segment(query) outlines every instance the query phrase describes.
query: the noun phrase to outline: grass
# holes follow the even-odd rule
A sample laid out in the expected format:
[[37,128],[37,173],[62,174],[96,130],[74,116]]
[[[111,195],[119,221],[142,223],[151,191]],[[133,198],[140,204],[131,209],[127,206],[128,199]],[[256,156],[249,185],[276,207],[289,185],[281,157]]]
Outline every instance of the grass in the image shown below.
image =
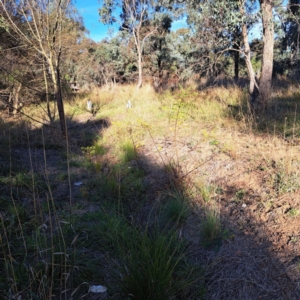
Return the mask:
[[[201,284],[203,276],[200,270],[187,268],[186,255],[187,249],[184,240],[179,240],[177,232],[173,230],[168,231],[153,227],[142,228],[138,225],[133,225],[128,222],[122,214],[118,214],[112,211],[105,211],[84,215],[83,218],[91,244],[87,243],[90,248],[98,250],[100,245],[103,250],[109,251],[110,255],[118,261],[114,267],[118,269],[116,273],[121,273],[122,283],[119,285],[124,296],[135,299],[169,299],[175,296],[183,296],[194,295],[204,293],[200,286],[195,290],[194,285],[195,281]],[[94,237],[100,237],[96,243]],[[113,280],[119,280],[117,277]]]
[[[1,294],[14,297],[22,295],[26,298],[36,297],[39,299],[48,299],[55,293],[60,292],[61,287],[67,287],[70,283],[64,278],[66,273],[71,275],[73,269],[71,260],[72,256],[71,248],[68,249],[66,242],[69,235],[64,232],[64,228],[54,219],[52,224],[44,220],[41,226],[36,224],[37,218],[32,219],[32,214],[29,209],[26,210],[18,204],[14,204],[14,208],[10,210],[10,216],[7,216],[5,222],[1,221],[1,230],[3,234],[1,241],[1,257],[2,255],[1,269],[5,271],[2,281],[2,287]],[[51,202],[48,202],[48,216],[52,214]],[[54,226],[59,231],[54,235]]]
[[[0,206],[0,267],[3,271],[0,275],[0,294],[9,299],[21,297],[25,299],[78,299],[87,293],[90,284],[101,284],[108,287],[107,297],[114,299],[202,299],[205,287],[202,267],[193,258],[186,236],[191,227],[201,239],[201,246],[191,241],[193,247],[208,247],[217,250],[229,235],[222,225],[220,211],[213,206],[217,196],[226,201],[226,190],[230,188],[238,202],[244,201],[259,185],[250,184],[252,167],[264,180],[264,184],[270,191],[270,197],[296,192],[299,188],[297,181],[299,163],[294,145],[298,137],[298,114],[294,104],[299,95],[289,91],[287,95],[288,105],[284,106],[284,94],[276,94],[267,116],[254,120],[247,110],[245,91],[237,87],[217,87],[199,91],[195,89],[182,88],[175,92],[155,93],[150,85],[146,85],[138,92],[134,86],[120,86],[109,89],[96,89],[90,94],[78,95],[67,103],[65,109],[71,129],[68,145],[60,139],[59,131],[26,121],[14,122],[1,119],[0,128],[4,134],[0,136]],[[98,109],[93,121],[86,109],[86,102],[89,98]],[[191,172],[183,159],[193,153],[197,153]],[[148,191],[145,181],[153,170],[158,177]],[[40,107],[25,110],[32,117],[44,116]],[[299,208],[295,205],[285,213],[291,218],[299,215]],[[160,186],[159,175],[167,173],[169,181],[164,187]],[[209,150],[219,159],[211,159],[207,165],[203,163]],[[173,157],[164,155],[170,148],[177,150]],[[146,154],[154,158],[153,152],[157,154],[157,160],[147,161]],[[109,119],[106,127],[96,121]],[[130,99],[133,106],[126,111],[126,103]],[[246,171],[239,169],[242,162],[248,166]],[[33,154],[31,164],[28,158],[28,151]],[[224,170],[232,170],[230,179]],[[242,177],[249,186],[238,182]],[[223,186],[218,196],[217,185]],[[82,182],[81,186],[75,186],[74,182]],[[190,224],[190,219],[197,220],[195,224]],[[192,152],[182,153],[188,147]],[[247,143],[242,144],[244,135]],[[293,141],[286,145],[286,139]]]
[[236,198],[240,201],[242,201],[244,198],[247,192],[243,189],[241,189],[237,191],[236,194]]
[[127,140],[121,144],[121,151],[122,151],[120,155],[121,155],[121,161],[124,163],[129,162],[135,159],[136,159],[137,155],[136,154],[136,150],[134,145],[132,141],[128,140]]
[[295,208],[292,208],[288,210],[288,214],[290,217],[294,217],[298,216],[299,212],[299,210]]
[[173,188],[166,194],[165,199],[166,203],[163,210],[163,216],[166,224],[174,223],[180,226],[183,225],[186,220],[188,216],[189,209],[188,202],[189,200],[185,192],[177,188]]
[[[146,232],[136,238],[140,246],[138,248],[132,245],[125,254],[124,267],[124,284],[123,288],[126,294],[132,299],[170,299],[175,296],[180,297],[196,297],[195,292],[192,288],[193,280],[193,269],[185,268],[183,264],[185,255],[184,245],[183,241],[179,241],[175,231],[166,233],[160,231],[154,230],[153,234]],[[201,295],[201,286],[196,294]],[[197,281],[201,280],[200,276]]]
[[202,244],[206,247],[213,247],[217,249],[221,246],[222,242],[222,240],[227,238],[228,236],[228,231],[223,229],[221,224],[220,215],[219,211],[215,208],[207,208],[205,211],[204,217],[201,226],[200,230],[202,239]]

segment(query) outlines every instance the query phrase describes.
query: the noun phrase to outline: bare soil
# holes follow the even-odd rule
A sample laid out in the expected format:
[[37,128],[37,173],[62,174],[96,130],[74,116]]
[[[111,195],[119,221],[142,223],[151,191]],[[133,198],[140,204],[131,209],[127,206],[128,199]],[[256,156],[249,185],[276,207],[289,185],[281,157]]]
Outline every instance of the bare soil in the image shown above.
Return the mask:
[[[299,163],[296,158],[299,147],[280,141],[275,137],[245,133],[222,129],[212,137],[208,138],[201,135],[200,130],[195,128],[195,134],[191,136],[187,135],[184,130],[178,132],[175,141],[174,133],[156,140],[146,139],[144,147],[139,150],[139,157],[147,167],[148,175],[155,190],[162,180],[158,170],[165,170],[164,164],[171,164],[178,167],[184,180],[196,183],[200,181],[217,186],[220,192],[215,194],[209,204],[205,203],[200,195],[194,194],[194,212],[183,229],[183,234],[191,243],[191,256],[206,269],[207,287],[206,299],[300,299],[300,229],[300,196],[297,184],[298,178],[290,183],[288,176],[283,174],[281,162],[286,172],[290,167],[296,175],[299,171]],[[223,227],[229,229],[231,234],[229,238],[223,241],[222,245],[217,251],[203,247],[197,224],[201,223],[203,208],[212,203],[217,206],[220,212]],[[285,166],[289,163],[293,166]]]

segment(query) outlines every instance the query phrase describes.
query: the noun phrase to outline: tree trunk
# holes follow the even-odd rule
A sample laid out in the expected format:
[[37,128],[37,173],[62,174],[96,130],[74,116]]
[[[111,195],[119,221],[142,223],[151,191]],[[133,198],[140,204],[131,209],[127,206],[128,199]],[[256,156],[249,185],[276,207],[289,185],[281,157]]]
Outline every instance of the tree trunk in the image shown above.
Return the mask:
[[18,111],[19,105],[19,95],[22,85],[22,84],[18,82],[18,84],[17,82],[13,89],[12,109],[13,109],[12,113],[15,117]]
[[109,87],[108,79],[105,75],[103,69],[100,68],[100,70],[102,74],[102,76],[105,82],[107,88],[108,87]]
[[264,41],[262,64],[262,68],[261,75],[259,83],[259,95],[257,99],[257,105],[261,108],[265,109],[268,103],[271,96],[272,88],[272,83],[273,61],[274,36],[273,14],[272,13],[272,6],[273,0],[260,0],[262,13],[263,33],[263,43]]
[[62,137],[65,138],[67,137],[66,123],[63,103],[61,89],[60,73],[59,68],[59,59],[58,57],[57,63],[55,68],[54,68],[52,55],[51,57],[51,54],[49,60],[48,58],[48,63],[50,70],[52,80],[54,85],[55,99],[56,99],[59,116],[62,134]]
[[61,89],[61,84],[59,67],[57,65],[56,69],[56,73],[57,79],[55,86],[55,93],[57,104],[60,122],[63,139],[67,137],[66,123],[63,103]]
[[250,104],[253,108],[253,105],[258,95],[259,89],[258,91],[258,86],[256,81],[255,74],[251,61],[251,54],[248,36],[247,28],[246,24],[243,24],[242,29],[242,33],[244,48],[245,57],[246,65],[250,81],[249,88]]
[[[234,77],[236,81],[239,79],[239,59],[240,55],[239,51],[234,51]],[[240,48],[236,45],[234,45],[234,49],[238,49]]]
[[138,51],[138,69],[139,77],[137,87],[138,89],[142,87],[143,81],[142,66],[142,54],[140,48]]
[[55,118],[55,112],[53,112],[53,117],[52,115],[50,106],[49,93],[48,83],[47,76],[46,68],[45,64],[43,64],[43,68],[44,78],[46,94],[46,108],[49,119],[51,126],[54,122]]

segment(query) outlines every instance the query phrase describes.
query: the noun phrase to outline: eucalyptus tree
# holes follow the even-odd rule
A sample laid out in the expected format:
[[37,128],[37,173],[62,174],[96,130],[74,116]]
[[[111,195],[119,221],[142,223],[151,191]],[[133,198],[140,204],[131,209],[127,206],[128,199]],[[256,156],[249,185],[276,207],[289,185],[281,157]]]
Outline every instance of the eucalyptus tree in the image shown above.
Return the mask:
[[190,30],[187,28],[180,28],[174,32],[174,31],[167,35],[166,39],[169,51],[170,62],[171,64],[170,68],[170,72],[183,81],[193,76],[193,71],[199,71],[203,69],[203,60],[199,59],[198,55],[199,53],[197,45],[192,35]]
[[237,45],[236,41],[241,19],[239,12],[239,2],[231,0],[229,1],[200,1],[197,5],[193,0],[187,8],[189,13],[187,21],[193,33],[193,39],[198,49],[198,58],[206,63],[198,64],[198,67],[202,66],[202,72],[205,70],[207,74],[213,75],[217,71],[216,66],[222,54]]
[[152,78],[153,83],[156,89],[160,87],[164,74],[163,76],[164,71],[169,71],[172,64],[172,58],[170,54],[173,50],[169,47],[168,40],[168,36],[170,32],[172,21],[171,17],[167,14],[162,14],[156,34],[151,36],[148,42],[145,47],[144,54],[145,60],[145,66],[149,74]]
[[132,36],[137,53],[138,75],[139,73],[137,88],[141,87],[143,83],[143,53],[146,40],[155,33],[159,27],[160,16],[163,9],[158,0],[102,0],[100,9],[99,10],[101,21],[106,24],[111,24],[117,22],[119,23],[121,31],[126,31]]
[[[246,0],[212,1],[201,1],[196,4],[193,0],[189,7],[190,12],[194,9],[200,15],[195,17],[195,13],[190,16],[190,21],[197,25],[202,41],[205,40],[207,44],[211,46],[210,53],[214,50],[216,53],[223,52],[226,48],[240,52],[243,56],[245,60],[248,72],[250,83],[249,87],[250,101],[253,107],[258,107],[265,108],[271,95],[273,60],[274,34],[274,21],[273,10],[283,2],[279,0],[261,0],[257,1],[251,0]],[[263,39],[262,68],[259,80],[256,77],[251,61],[251,52],[249,40],[249,28],[259,17],[262,23]],[[236,30],[237,25],[241,33],[242,43],[240,48],[233,47],[232,40],[228,38]],[[201,28],[202,24],[205,24],[204,28]]]
[[[63,29],[69,26],[69,19],[74,18],[74,10],[70,0],[24,0],[20,1],[6,0],[0,0],[0,8],[3,16],[10,30],[18,40],[22,41],[24,46],[36,52],[36,60],[40,60],[40,64],[44,66],[52,81],[56,98],[59,115],[62,134],[65,138],[67,134],[62,96],[60,75],[61,59],[63,52],[67,50],[68,45],[64,45],[62,35]],[[16,22],[16,15],[21,17],[22,22]]]
[[300,46],[300,0],[289,0],[287,7],[286,16],[285,20],[283,20],[284,37],[282,41],[282,44],[283,50],[287,51],[291,54],[290,58],[292,62],[296,59],[295,58],[299,59],[298,54],[299,54]]
[[98,76],[105,85],[109,86],[118,82],[126,82],[131,80],[131,76],[135,74],[137,69],[136,64],[136,54],[134,50],[134,45],[130,45],[127,34],[126,32],[119,32],[117,35],[109,40],[104,40],[98,44],[95,53],[95,65],[97,69]]

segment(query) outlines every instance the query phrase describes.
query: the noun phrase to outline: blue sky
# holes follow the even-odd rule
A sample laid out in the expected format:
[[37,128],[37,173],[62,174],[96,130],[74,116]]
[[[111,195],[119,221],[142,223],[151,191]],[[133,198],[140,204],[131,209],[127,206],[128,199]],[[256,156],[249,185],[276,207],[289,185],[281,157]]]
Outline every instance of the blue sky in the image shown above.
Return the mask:
[[98,10],[100,6],[99,2],[96,0],[75,0],[75,4],[81,16],[83,17],[85,26],[90,32],[90,38],[97,42],[98,42],[107,37],[108,35],[108,31],[109,27],[99,22],[99,17]]
[[[109,36],[108,34],[109,28],[117,32],[119,26],[116,24],[113,26],[107,26],[102,24],[99,20],[99,16],[98,12],[100,5],[99,0],[75,0],[75,4],[81,16],[83,17],[85,26],[90,32],[90,38],[97,42],[98,42],[105,38]],[[173,21],[172,29],[175,30],[179,28],[186,27],[186,22],[183,20]]]
[[[108,34],[109,26],[103,25],[99,20],[99,16],[98,11],[100,4],[98,0],[75,0],[75,4],[79,12],[84,19],[84,23],[86,27],[90,32],[90,38],[97,42],[98,42],[105,38],[109,36]],[[173,22],[172,29],[175,30],[179,28],[186,27],[186,23],[185,20],[179,20]],[[252,36],[248,37],[251,39],[257,38],[261,36],[261,25],[256,25],[256,28],[252,32]],[[115,24],[114,27],[110,26],[116,33],[118,29],[118,24]],[[283,4],[286,5],[287,0],[283,0]]]

